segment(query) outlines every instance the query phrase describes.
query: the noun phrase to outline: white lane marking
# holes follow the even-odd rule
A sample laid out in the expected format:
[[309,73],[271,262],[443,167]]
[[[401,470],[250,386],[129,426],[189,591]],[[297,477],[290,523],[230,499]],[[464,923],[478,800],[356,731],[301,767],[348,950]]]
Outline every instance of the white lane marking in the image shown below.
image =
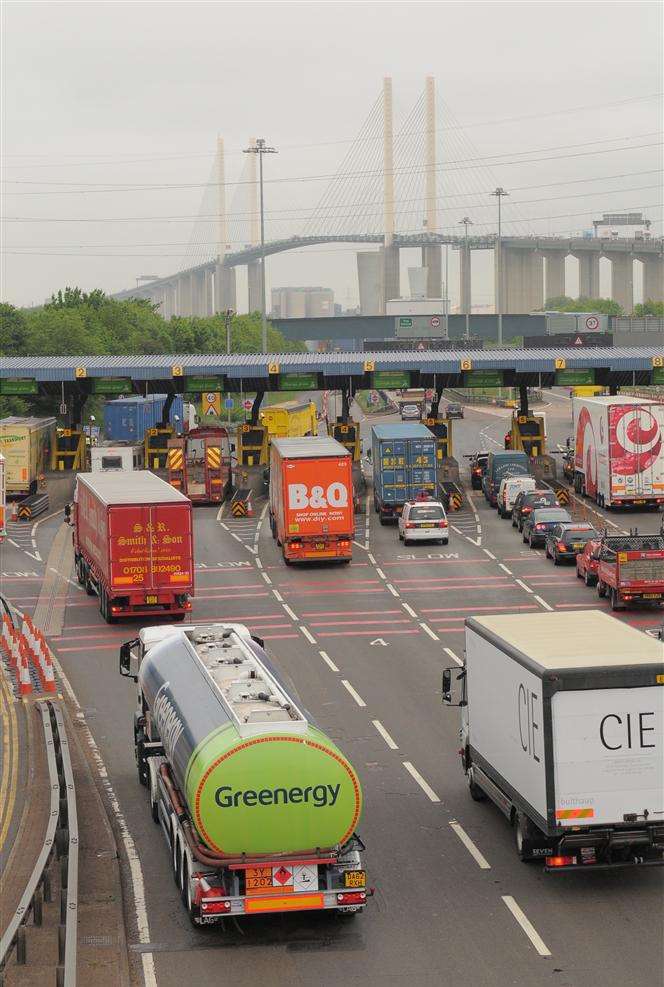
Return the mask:
[[35,523],[32,528],[31,531],[31,537],[34,539],[37,527],[37,523]]
[[465,536],[466,538],[469,542],[477,547],[481,547],[481,536],[478,535],[476,539],[469,536]]
[[278,601],[278,602],[283,603],[283,598],[281,595],[278,590],[274,589],[272,591],[275,597]]
[[20,545],[14,540],[11,538],[7,538],[8,542],[20,550],[22,550]]
[[333,672],[339,672],[339,669],[336,665],[330,658],[325,651],[322,650],[318,652],[320,655]]
[[492,552],[485,548],[483,548],[484,553],[490,558],[495,561],[496,557]]
[[242,540],[236,533],[232,532],[231,534],[234,539],[239,542],[242,543]]
[[[477,530],[478,534],[481,534],[482,530],[482,528],[481,524],[478,523],[477,526]],[[476,517],[479,517],[477,514]]]
[[259,569],[263,569],[263,565],[261,560],[262,559],[258,558],[256,560],[256,565]]
[[34,553],[34,554],[25,550],[24,549],[24,553],[28,556],[39,562],[43,561],[41,557],[38,552]]
[[261,574],[264,580],[268,585],[272,585],[272,581],[269,575],[264,571]]
[[435,641],[439,641],[440,639],[430,627],[424,622],[420,622],[420,625],[425,632]]
[[225,530],[227,531],[229,530],[228,525],[223,522],[220,522],[220,526]]
[[342,684],[347,690],[356,702],[358,706],[363,707],[367,707],[365,702],[352,686],[348,680],[342,680]]
[[534,591],[525,584],[522,580],[516,578],[515,582],[524,590],[528,593],[533,594]]
[[307,628],[303,625],[299,625],[299,628],[302,633],[307,639],[311,644],[317,644],[316,640]]
[[370,562],[374,565],[377,565],[376,560],[372,553],[370,551],[368,554],[368,558]]
[[364,550],[368,550],[367,549],[366,545],[364,545],[356,540],[353,540],[353,544],[357,546],[359,548]]
[[450,820],[449,824],[460,840],[474,859],[480,868],[486,870],[491,869],[491,866],[476,845],[462,827],[456,820]]
[[513,575],[512,571],[502,563],[499,563],[499,567],[506,573],[509,575]]
[[406,769],[411,775],[422,789],[430,800],[432,802],[439,803],[440,799],[433,789],[429,785],[413,765],[408,761],[404,761],[403,764]]
[[552,954],[520,907],[512,896],[501,896],[503,901],[525,933],[540,956],[551,956]]
[[[149,944],[151,939],[146,900],[144,878],[139,856],[132,836],[114,790],[108,778],[108,772],[75,693],[56,656],[52,655],[55,669],[67,693],[77,710],[76,716],[82,723],[86,741],[89,747],[110,806],[117,824],[129,865],[132,887],[135,920],[139,941],[144,944]],[[141,954],[145,987],[158,987],[153,952],[145,952]]]
[[463,661],[456,655],[454,651],[447,647],[444,648],[445,653],[455,662],[460,666],[463,666]]
[[379,576],[380,578],[384,580],[387,578],[383,570],[378,567],[376,567],[376,572]]
[[383,726],[379,720],[373,720],[372,723],[376,729],[385,741],[388,747],[393,750],[399,750],[398,746],[389,733]]
[[283,608],[291,619],[296,622],[298,621],[298,617],[293,611],[286,603],[282,603]]
[[534,599],[544,608],[549,611],[553,611],[555,609],[549,605],[546,601],[542,599],[542,597],[538,595],[534,595]]
[[402,603],[402,606],[406,611],[409,615],[415,619],[418,619],[418,616],[414,609],[407,603]]
[[463,531],[458,527],[456,525],[450,524],[450,526],[455,532],[459,534],[463,534]]
[[388,590],[392,593],[392,595],[398,598],[400,594],[398,592],[395,588],[391,583],[386,583],[386,586]]
[[55,573],[62,578],[71,585],[81,592],[83,592],[83,588],[75,581],[68,577],[62,577],[62,574],[55,568],[49,565],[48,570]]

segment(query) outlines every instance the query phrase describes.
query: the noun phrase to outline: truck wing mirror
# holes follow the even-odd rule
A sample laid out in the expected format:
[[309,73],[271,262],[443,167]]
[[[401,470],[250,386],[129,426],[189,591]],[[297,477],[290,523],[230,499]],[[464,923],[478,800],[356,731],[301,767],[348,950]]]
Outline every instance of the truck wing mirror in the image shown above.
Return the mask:
[[120,649],[119,666],[119,671],[122,676],[134,678],[135,683],[137,680],[138,666],[139,662],[137,653],[134,649],[139,646],[140,640],[137,638],[123,644]]
[[451,669],[448,668],[443,671],[442,680],[442,702],[446,704],[451,704]]

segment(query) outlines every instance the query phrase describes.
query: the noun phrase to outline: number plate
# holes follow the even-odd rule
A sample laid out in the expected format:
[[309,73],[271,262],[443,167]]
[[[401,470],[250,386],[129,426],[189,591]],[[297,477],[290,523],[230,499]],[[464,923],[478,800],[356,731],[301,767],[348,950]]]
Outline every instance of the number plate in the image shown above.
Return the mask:
[[157,604],[159,598],[155,595],[147,595],[146,598],[146,604]]
[[422,522],[419,526],[426,528],[430,528],[434,526],[432,522]]
[[633,503],[638,504],[644,504],[646,503],[645,499],[637,499],[633,501]]
[[255,868],[247,868],[245,873],[246,877],[246,889],[247,893],[272,888],[273,884],[272,867],[257,867]]
[[366,884],[366,872],[363,870],[354,870],[344,872],[344,885],[348,888],[363,888]]
[[644,599],[660,599],[662,595],[661,593],[646,593],[642,595]]
[[576,543],[571,547],[575,550],[579,551],[583,549],[585,544],[581,543]]
[[318,542],[316,543],[315,544],[315,548],[320,551],[325,549],[325,543],[323,542]]

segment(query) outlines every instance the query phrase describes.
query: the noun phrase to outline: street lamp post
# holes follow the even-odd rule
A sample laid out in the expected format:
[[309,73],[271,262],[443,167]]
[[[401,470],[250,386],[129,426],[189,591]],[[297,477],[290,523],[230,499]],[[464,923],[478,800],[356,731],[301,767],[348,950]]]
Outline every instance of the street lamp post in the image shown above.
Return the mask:
[[263,154],[278,153],[275,148],[267,146],[265,139],[259,137],[254,145],[244,150],[244,153],[253,153],[258,155],[259,167],[260,211],[261,278],[261,313],[262,335],[262,353],[267,352],[267,331],[265,285],[265,257],[264,214],[263,166]]
[[[465,235],[465,261],[468,265],[467,278],[470,278],[470,256],[468,248],[468,226],[473,225],[472,220],[466,216],[458,223],[464,225]],[[465,309],[465,337],[467,341],[470,337],[470,298],[462,297],[462,303]],[[465,297],[465,292],[462,287],[462,293]]]
[[498,280],[497,291],[498,339],[499,346],[503,344],[503,337],[502,312],[503,308],[502,287],[503,274],[502,255],[501,220],[501,201],[502,197],[510,195],[502,187],[498,187],[490,194],[498,198],[498,228],[497,251],[498,271],[497,276]]

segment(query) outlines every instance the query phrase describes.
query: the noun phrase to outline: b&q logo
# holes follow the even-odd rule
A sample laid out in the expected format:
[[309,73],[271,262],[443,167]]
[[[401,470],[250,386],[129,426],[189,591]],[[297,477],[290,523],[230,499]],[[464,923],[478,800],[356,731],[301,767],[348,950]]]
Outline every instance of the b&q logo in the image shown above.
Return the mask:
[[288,485],[288,492],[289,508],[294,510],[310,508],[319,509],[329,507],[340,508],[348,506],[348,491],[346,485],[340,482],[333,482],[326,488],[314,484],[310,491],[306,484],[298,483]]

